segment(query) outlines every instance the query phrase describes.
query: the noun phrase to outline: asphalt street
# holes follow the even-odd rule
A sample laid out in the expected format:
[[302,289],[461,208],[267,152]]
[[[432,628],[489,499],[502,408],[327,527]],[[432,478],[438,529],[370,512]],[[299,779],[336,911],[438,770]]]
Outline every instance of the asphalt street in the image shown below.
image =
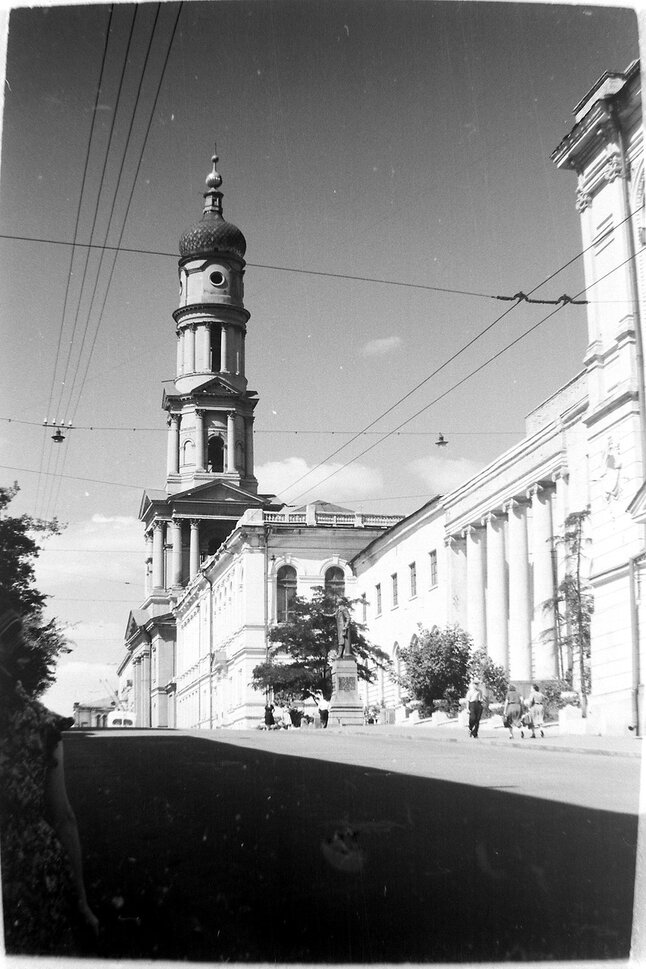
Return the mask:
[[630,947],[640,759],[526,746],[374,731],[296,731],[68,733],[65,738],[68,788],[81,830],[89,895],[103,925],[97,955],[107,958],[189,959],[198,961],[363,963],[511,961],[627,958]]

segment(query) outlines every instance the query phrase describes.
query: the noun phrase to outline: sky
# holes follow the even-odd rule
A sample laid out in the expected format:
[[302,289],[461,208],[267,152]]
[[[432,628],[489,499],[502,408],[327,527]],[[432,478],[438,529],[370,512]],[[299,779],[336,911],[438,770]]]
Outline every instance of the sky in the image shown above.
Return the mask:
[[[255,426],[255,462],[259,488],[295,505],[321,497],[367,513],[408,514],[435,494],[446,493],[523,438],[526,415],[581,370],[586,343],[585,306],[518,305],[495,298],[522,292],[546,299],[579,295],[584,287],[575,174],[557,170],[549,156],[574,123],[573,109],[604,71],[623,71],[639,54],[634,11],[616,6],[404,0],[225,0],[141,5],[80,5],[12,9],[9,17],[0,176],[0,327],[4,376],[0,390],[0,484],[21,487],[9,510],[64,522],[62,535],[47,540],[37,566],[37,587],[49,595],[48,612],[64,622],[72,645],[44,702],[65,714],[76,700],[103,698],[114,687],[128,612],[143,600],[144,546],[138,515],[142,489],[164,487],[166,429],[160,382],[175,376],[178,238],[201,215],[204,187],[216,141],[226,215],[246,236],[247,378],[259,395]],[[58,445],[42,421],[72,424]]]

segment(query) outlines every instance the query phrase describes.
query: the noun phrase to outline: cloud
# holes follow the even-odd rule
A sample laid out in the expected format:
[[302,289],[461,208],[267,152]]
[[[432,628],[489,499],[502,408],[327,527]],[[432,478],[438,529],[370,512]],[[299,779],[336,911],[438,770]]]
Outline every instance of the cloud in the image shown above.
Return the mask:
[[408,464],[409,470],[420,477],[429,487],[433,494],[446,494],[459,487],[476,474],[481,469],[482,464],[463,458],[453,459],[431,455],[414,460]]
[[[342,470],[342,463],[326,463],[304,478],[311,468],[303,458],[291,457],[281,461],[269,462],[256,468],[256,472],[262,491],[275,494],[284,501],[285,494],[291,503],[303,504],[317,500],[335,501],[335,495],[341,495],[349,500],[366,498],[383,490],[383,483],[381,473],[365,465],[355,463]],[[302,501],[297,496],[303,493]]]
[[392,337],[378,338],[368,342],[361,348],[360,353],[365,356],[384,356],[393,351],[398,349],[402,344],[402,339],[398,336],[390,336]]

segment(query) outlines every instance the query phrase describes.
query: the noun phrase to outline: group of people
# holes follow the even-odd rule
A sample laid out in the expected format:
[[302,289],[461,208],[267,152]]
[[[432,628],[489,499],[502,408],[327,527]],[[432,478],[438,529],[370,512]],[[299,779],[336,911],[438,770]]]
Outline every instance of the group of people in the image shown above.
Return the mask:
[[513,731],[515,727],[519,729],[523,738],[525,729],[531,730],[530,738],[536,738],[536,730],[540,730],[540,735],[544,738],[543,722],[544,724],[545,696],[540,690],[537,684],[533,684],[529,697],[524,699],[514,685],[510,684],[507,693],[503,709],[503,721],[509,732],[509,737],[513,740]]
[[[314,721],[302,708],[294,706],[288,707],[273,703],[267,699],[264,714],[264,725],[266,729],[287,729],[291,727],[300,727],[303,723],[310,724]],[[319,689],[313,696],[317,704],[321,728],[326,728],[328,724],[330,702]]]
[[[508,688],[503,707],[503,724],[509,731],[509,736],[513,739],[514,727],[519,729],[523,738],[525,729],[531,730],[530,738],[535,738],[537,729],[544,736],[543,725],[544,721],[545,697],[541,692],[537,684],[533,684],[529,697],[524,699],[514,685],[510,684]],[[481,684],[477,681],[472,681],[467,692],[466,699],[469,716],[469,735],[473,738],[477,738],[485,699]]]

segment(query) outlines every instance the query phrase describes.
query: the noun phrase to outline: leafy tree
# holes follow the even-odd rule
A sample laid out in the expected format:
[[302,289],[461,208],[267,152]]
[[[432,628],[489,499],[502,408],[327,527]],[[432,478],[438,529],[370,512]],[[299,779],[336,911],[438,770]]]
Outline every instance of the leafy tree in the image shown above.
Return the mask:
[[472,653],[468,665],[468,680],[476,680],[483,684],[496,701],[500,702],[504,700],[508,687],[508,677],[505,668],[494,663],[487,653],[485,649],[481,648]]
[[[356,600],[327,593],[322,587],[314,587],[311,600],[297,595],[290,606],[289,621],[273,627],[269,632],[269,639],[274,645],[270,648],[268,660],[253,669],[252,684],[257,690],[273,690],[275,695],[288,704],[297,698],[306,699],[320,690],[327,699],[331,698],[332,687],[331,660],[337,649],[337,629],[335,611],[340,604],[351,610]],[[357,662],[358,678],[371,683],[375,677],[375,668],[389,668],[391,664],[387,654],[367,641],[363,633],[365,626],[352,620],[352,653]]]
[[[545,604],[557,611],[561,663],[566,683],[573,687],[576,669],[583,718],[587,715],[587,698],[590,692],[591,680],[590,671],[591,621],[594,605],[592,587],[583,575],[583,560],[586,541],[584,530],[590,513],[588,509],[569,514],[565,520],[563,536],[557,540],[566,547],[565,575],[557,588],[555,596]],[[563,646],[566,650],[566,662],[562,655]]]
[[422,715],[432,712],[434,700],[443,699],[450,710],[458,710],[459,699],[465,695],[470,675],[470,663],[473,645],[471,637],[457,625],[447,626],[442,630],[435,626],[429,631],[420,625],[418,634],[412,639],[411,644],[399,652],[404,665],[404,671],[396,677],[401,686],[422,704],[420,711]]
[[12,516],[6,510],[20,489],[16,482],[12,487],[0,487],[0,612],[14,611],[22,620],[22,642],[14,647],[11,654],[13,671],[28,694],[34,697],[41,695],[55,678],[54,669],[59,652],[69,651],[58,619],[44,621],[43,608],[47,597],[35,587],[34,563],[41,549],[37,539],[60,533],[62,529],[57,520],[47,521],[26,515]]

